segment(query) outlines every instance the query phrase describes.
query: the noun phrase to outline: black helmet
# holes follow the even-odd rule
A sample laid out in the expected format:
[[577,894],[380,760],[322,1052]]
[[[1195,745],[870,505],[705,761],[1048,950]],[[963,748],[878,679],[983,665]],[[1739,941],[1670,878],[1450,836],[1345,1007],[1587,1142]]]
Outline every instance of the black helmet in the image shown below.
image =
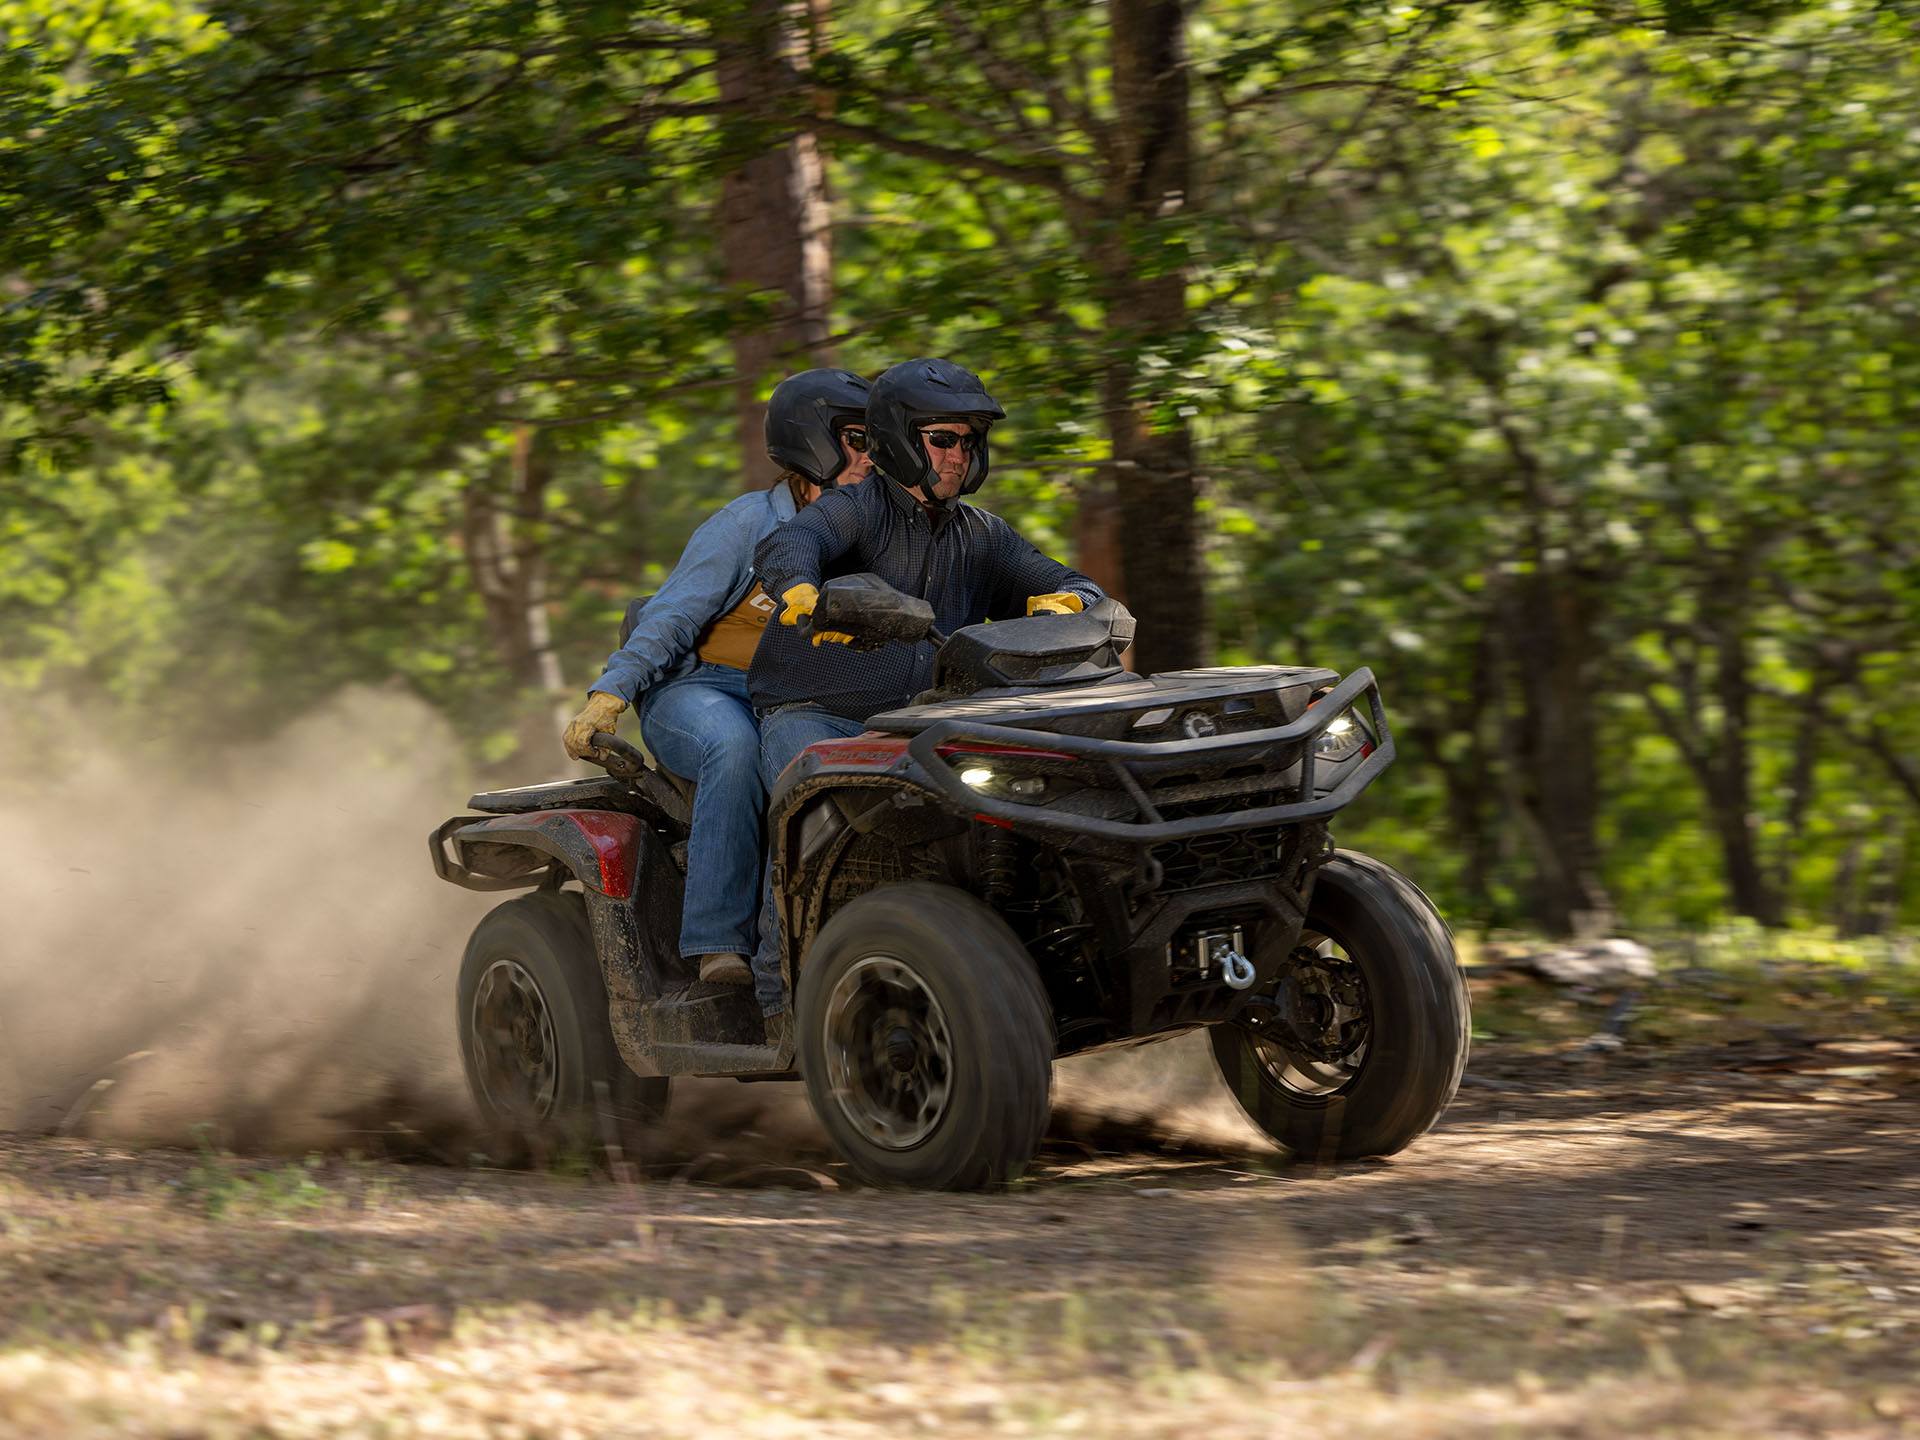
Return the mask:
[[765,432],[768,457],[785,470],[797,473],[826,490],[832,488],[848,462],[837,435],[845,424],[864,421],[870,388],[865,378],[847,370],[823,368],[804,371],[784,379],[773,391],[766,409]]
[[873,385],[868,404],[868,429],[875,467],[889,479],[919,493],[928,504],[937,504],[933,488],[936,478],[916,430],[926,423],[946,420],[970,423],[980,436],[961,493],[970,494],[978,490],[988,476],[989,460],[986,432],[993,421],[1004,418],[1004,409],[988,394],[977,375],[947,360],[923,358],[901,362],[886,370]]

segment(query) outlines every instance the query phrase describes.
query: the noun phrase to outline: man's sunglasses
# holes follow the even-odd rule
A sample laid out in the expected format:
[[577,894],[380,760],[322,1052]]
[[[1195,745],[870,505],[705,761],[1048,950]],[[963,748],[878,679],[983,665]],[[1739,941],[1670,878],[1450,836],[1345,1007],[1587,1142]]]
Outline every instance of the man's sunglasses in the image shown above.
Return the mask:
[[969,431],[961,433],[938,430],[926,429],[919,432],[926,443],[936,450],[944,451],[963,445],[968,451],[976,451],[980,448],[981,438],[977,432]]
[[869,436],[864,428],[849,425],[841,429],[839,433],[841,439],[852,452],[863,454],[869,449]]

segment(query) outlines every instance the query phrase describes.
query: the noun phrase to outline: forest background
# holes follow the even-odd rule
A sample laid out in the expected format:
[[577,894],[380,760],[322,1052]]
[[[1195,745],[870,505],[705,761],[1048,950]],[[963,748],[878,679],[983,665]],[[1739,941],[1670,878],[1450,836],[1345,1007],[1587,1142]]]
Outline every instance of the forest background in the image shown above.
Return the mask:
[[1463,927],[1683,929],[1733,924],[1890,936],[1920,918],[1920,476],[1920,12],[1896,3],[1721,5],[1715,0],[1332,4],[1287,0],[694,0],[230,0],[0,0],[0,674],[9,722],[71,747],[121,735],[182,752],[269,733],[348,685],[403,684],[454,722],[478,771],[530,779],[561,770],[556,727],[610,651],[623,603],[660,582],[693,527],[733,493],[773,478],[758,441],[760,402],[783,372],[941,353],[979,370],[1008,408],[983,502],[1120,591],[1141,620],[1138,668],[1279,661],[1377,669],[1403,757],[1341,837],[1412,872]]

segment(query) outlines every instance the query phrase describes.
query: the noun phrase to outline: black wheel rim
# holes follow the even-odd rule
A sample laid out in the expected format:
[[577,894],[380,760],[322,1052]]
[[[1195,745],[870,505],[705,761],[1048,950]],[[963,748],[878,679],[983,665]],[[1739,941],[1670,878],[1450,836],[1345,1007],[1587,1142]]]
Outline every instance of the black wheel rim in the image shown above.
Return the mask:
[[944,1011],[930,989],[905,963],[891,956],[874,955],[859,960],[840,977],[828,999],[825,1017],[825,1048],[830,1094],[844,1117],[865,1140],[886,1150],[906,1151],[926,1142],[946,1115],[952,1089],[953,1045]]
[[1373,1014],[1370,994],[1360,966],[1342,943],[1329,934],[1306,929],[1285,963],[1274,993],[1273,1017],[1248,1030],[1254,1056],[1267,1082],[1298,1097],[1317,1100],[1331,1098],[1353,1085],[1364,1067],[1370,1046]]
[[470,1020],[476,1080],[485,1104],[497,1115],[544,1120],[553,1113],[558,1090],[557,1048],[551,1011],[531,973],[515,959],[496,959],[483,974],[476,989]]

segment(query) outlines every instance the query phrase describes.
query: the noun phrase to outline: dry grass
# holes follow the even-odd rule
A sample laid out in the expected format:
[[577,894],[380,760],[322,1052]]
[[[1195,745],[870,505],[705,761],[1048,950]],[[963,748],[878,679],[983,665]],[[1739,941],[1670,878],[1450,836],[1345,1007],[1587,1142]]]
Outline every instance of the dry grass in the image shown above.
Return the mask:
[[1689,1382],[1660,1357],[1638,1372],[1555,1386],[1526,1376],[1504,1385],[1461,1385],[1427,1372],[1383,1379],[1369,1363],[1310,1378],[1275,1369],[1228,1373],[1210,1365],[1146,1367],[1140,1374],[1075,1373],[1067,1355],[1011,1370],[961,1354],[858,1344],[598,1314],[573,1321],[512,1317],[461,1320],[447,1340],[401,1355],[380,1339],[357,1352],[176,1357],[156,1344],[134,1343],[110,1358],[82,1359],[33,1351],[0,1355],[0,1422],[19,1434],[213,1435],[888,1436],[927,1432],[948,1434],[1249,1437],[1293,1433],[1409,1437],[1502,1434],[1566,1435],[1892,1433],[1902,1401],[1890,1392],[1865,1405],[1838,1384]]

